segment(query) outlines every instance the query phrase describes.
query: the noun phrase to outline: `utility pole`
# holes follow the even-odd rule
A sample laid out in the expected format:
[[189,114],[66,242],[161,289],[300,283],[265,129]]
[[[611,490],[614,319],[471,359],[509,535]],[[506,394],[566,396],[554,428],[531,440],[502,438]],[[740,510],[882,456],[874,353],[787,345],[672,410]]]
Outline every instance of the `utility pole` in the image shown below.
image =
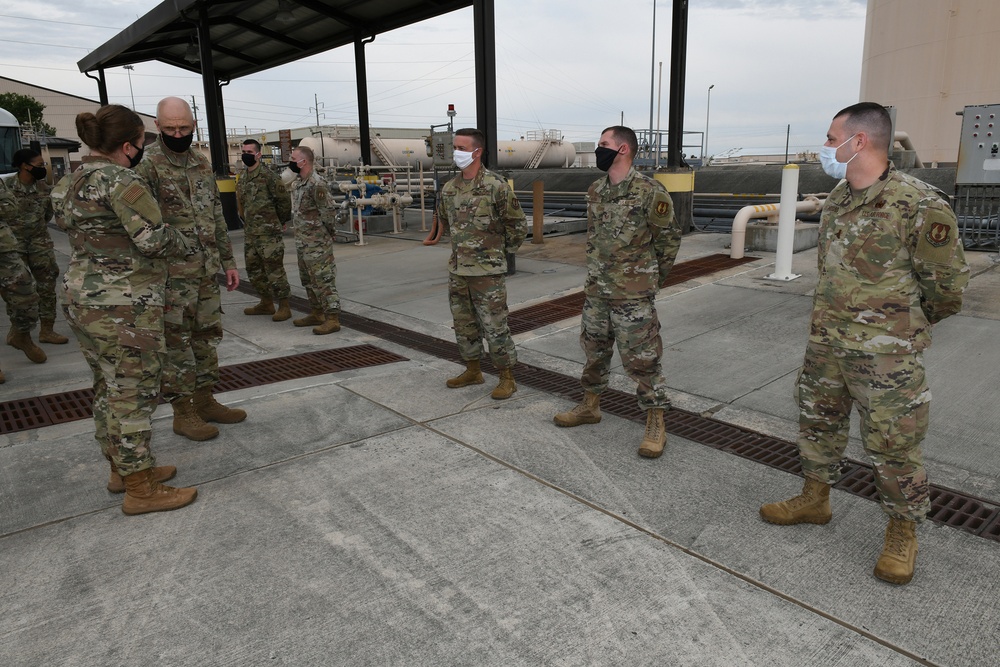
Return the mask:
[[134,94],[131,81],[131,73],[134,69],[134,66],[129,64],[122,67],[127,70],[128,77],[130,89],[130,93],[132,104],[132,110],[135,111]]
[[[321,159],[320,164],[325,166],[325,143],[323,139],[323,136],[320,125],[320,115],[321,103],[318,102],[318,95],[314,93],[314,107],[310,108],[310,110],[315,112],[316,118],[316,132],[319,134],[321,143]],[[323,115],[325,119],[325,114],[323,114]]]
[[196,140],[201,143],[201,132],[200,128],[198,124],[198,107],[195,100],[195,98],[192,94],[191,99],[191,104],[194,117],[195,126],[196,134]]

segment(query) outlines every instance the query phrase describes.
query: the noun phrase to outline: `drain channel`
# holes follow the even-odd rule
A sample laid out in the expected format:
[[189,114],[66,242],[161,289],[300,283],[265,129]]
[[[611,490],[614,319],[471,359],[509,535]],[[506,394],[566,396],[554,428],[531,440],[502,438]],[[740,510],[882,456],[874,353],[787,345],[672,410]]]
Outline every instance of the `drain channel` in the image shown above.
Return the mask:
[[[508,323],[511,333],[515,335],[536,329],[546,325],[575,317],[581,314],[585,296],[582,291],[509,312]],[[758,257],[746,257],[734,259],[724,254],[714,254],[674,265],[664,286],[668,286],[682,283],[694,278],[758,260]]]
[[[329,349],[220,367],[220,380],[215,389],[216,393],[348,370],[404,361],[406,358],[374,346],[364,345]],[[89,388],[36,397],[17,399],[0,403],[0,434],[13,433],[92,417],[93,390]]]
[[[773,437],[682,410],[674,408],[666,413],[665,426],[671,434],[781,470],[802,476],[796,445]],[[927,518],[937,523],[957,528],[981,537],[1000,542],[1000,506],[996,503],[932,484],[930,493],[932,508]],[[357,315],[341,312],[341,322],[349,328],[456,363],[462,363],[456,344]],[[583,391],[578,379],[520,362],[517,366],[517,381],[522,384],[576,402],[582,401]],[[858,461],[845,460],[844,475],[835,487],[870,500],[878,500],[871,467]],[[638,406],[635,396],[618,390],[607,389],[602,395],[602,411],[640,423],[645,423],[645,413]],[[308,302],[299,296],[291,299],[303,311],[309,311]],[[481,360],[483,369],[495,374],[497,370],[487,357]]]

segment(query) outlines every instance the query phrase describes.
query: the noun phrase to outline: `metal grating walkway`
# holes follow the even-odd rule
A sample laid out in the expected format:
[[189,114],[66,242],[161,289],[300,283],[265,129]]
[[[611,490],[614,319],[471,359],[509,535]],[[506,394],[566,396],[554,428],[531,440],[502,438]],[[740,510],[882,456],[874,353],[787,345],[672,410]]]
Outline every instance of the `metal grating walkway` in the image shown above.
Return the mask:
[[[215,389],[216,393],[302,378],[407,360],[407,358],[368,344],[323,350],[220,367],[220,380]],[[0,402],[0,434],[13,433],[92,417],[93,390],[91,388],[41,396]]]
[[[511,333],[515,335],[536,329],[542,326],[579,316],[582,311],[585,296],[582,291],[509,312],[508,322]],[[682,283],[694,278],[757,260],[757,256],[734,259],[724,254],[714,254],[673,265],[665,286]]]
[[[669,433],[689,440],[797,475],[802,476],[796,445],[773,437],[675,408],[666,413],[665,425]],[[932,484],[931,493],[932,508],[928,518],[937,523],[957,528],[987,539],[1000,541],[1000,504]],[[458,363],[462,363],[456,344],[349,313],[342,313],[340,319],[345,326],[431,355]],[[520,362],[517,366],[516,377],[518,383],[577,402],[582,401],[583,391],[578,379]],[[864,463],[846,459],[844,466],[845,474],[835,487],[870,500],[877,500],[872,469]],[[640,423],[645,423],[645,413],[639,408],[635,395],[609,389],[602,393],[602,411]],[[496,374],[496,369],[487,357],[481,360],[483,369]],[[301,298],[296,305],[308,311],[308,304]]]

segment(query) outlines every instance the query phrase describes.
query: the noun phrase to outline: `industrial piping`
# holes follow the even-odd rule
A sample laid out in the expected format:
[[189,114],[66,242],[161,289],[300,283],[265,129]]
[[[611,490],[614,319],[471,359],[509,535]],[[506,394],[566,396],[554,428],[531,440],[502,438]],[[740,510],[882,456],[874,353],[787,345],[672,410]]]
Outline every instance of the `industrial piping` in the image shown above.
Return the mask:
[[[777,220],[782,204],[768,204],[742,207],[733,220],[730,258],[735,259],[743,258],[745,250],[746,228],[749,220],[755,218],[767,218]],[[813,195],[809,195],[803,200],[795,203],[795,213],[814,213],[820,211],[826,199],[820,199]]]

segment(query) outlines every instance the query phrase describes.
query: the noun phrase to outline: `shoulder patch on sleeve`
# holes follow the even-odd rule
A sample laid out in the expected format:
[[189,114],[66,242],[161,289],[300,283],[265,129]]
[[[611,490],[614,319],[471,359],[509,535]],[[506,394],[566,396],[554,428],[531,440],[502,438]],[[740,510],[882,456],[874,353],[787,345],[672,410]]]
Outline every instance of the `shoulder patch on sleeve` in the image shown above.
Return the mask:
[[952,227],[947,224],[939,222],[933,222],[925,232],[925,236],[927,243],[936,248],[944,246],[950,242],[950,238],[952,231]]
[[326,186],[317,186],[315,189],[315,198],[318,203],[325,204],[327,200],[328,196],[328,190]]
[[142,185],[136,182],[131,183],[121,195],[122,200],[130,205],[134,205],[147,191]]
[[666,226],[670,224],[673,218],[673,205],[668,193],[662,190],[657,190],[654,196],[651,213],[651,223],[657,226]]

